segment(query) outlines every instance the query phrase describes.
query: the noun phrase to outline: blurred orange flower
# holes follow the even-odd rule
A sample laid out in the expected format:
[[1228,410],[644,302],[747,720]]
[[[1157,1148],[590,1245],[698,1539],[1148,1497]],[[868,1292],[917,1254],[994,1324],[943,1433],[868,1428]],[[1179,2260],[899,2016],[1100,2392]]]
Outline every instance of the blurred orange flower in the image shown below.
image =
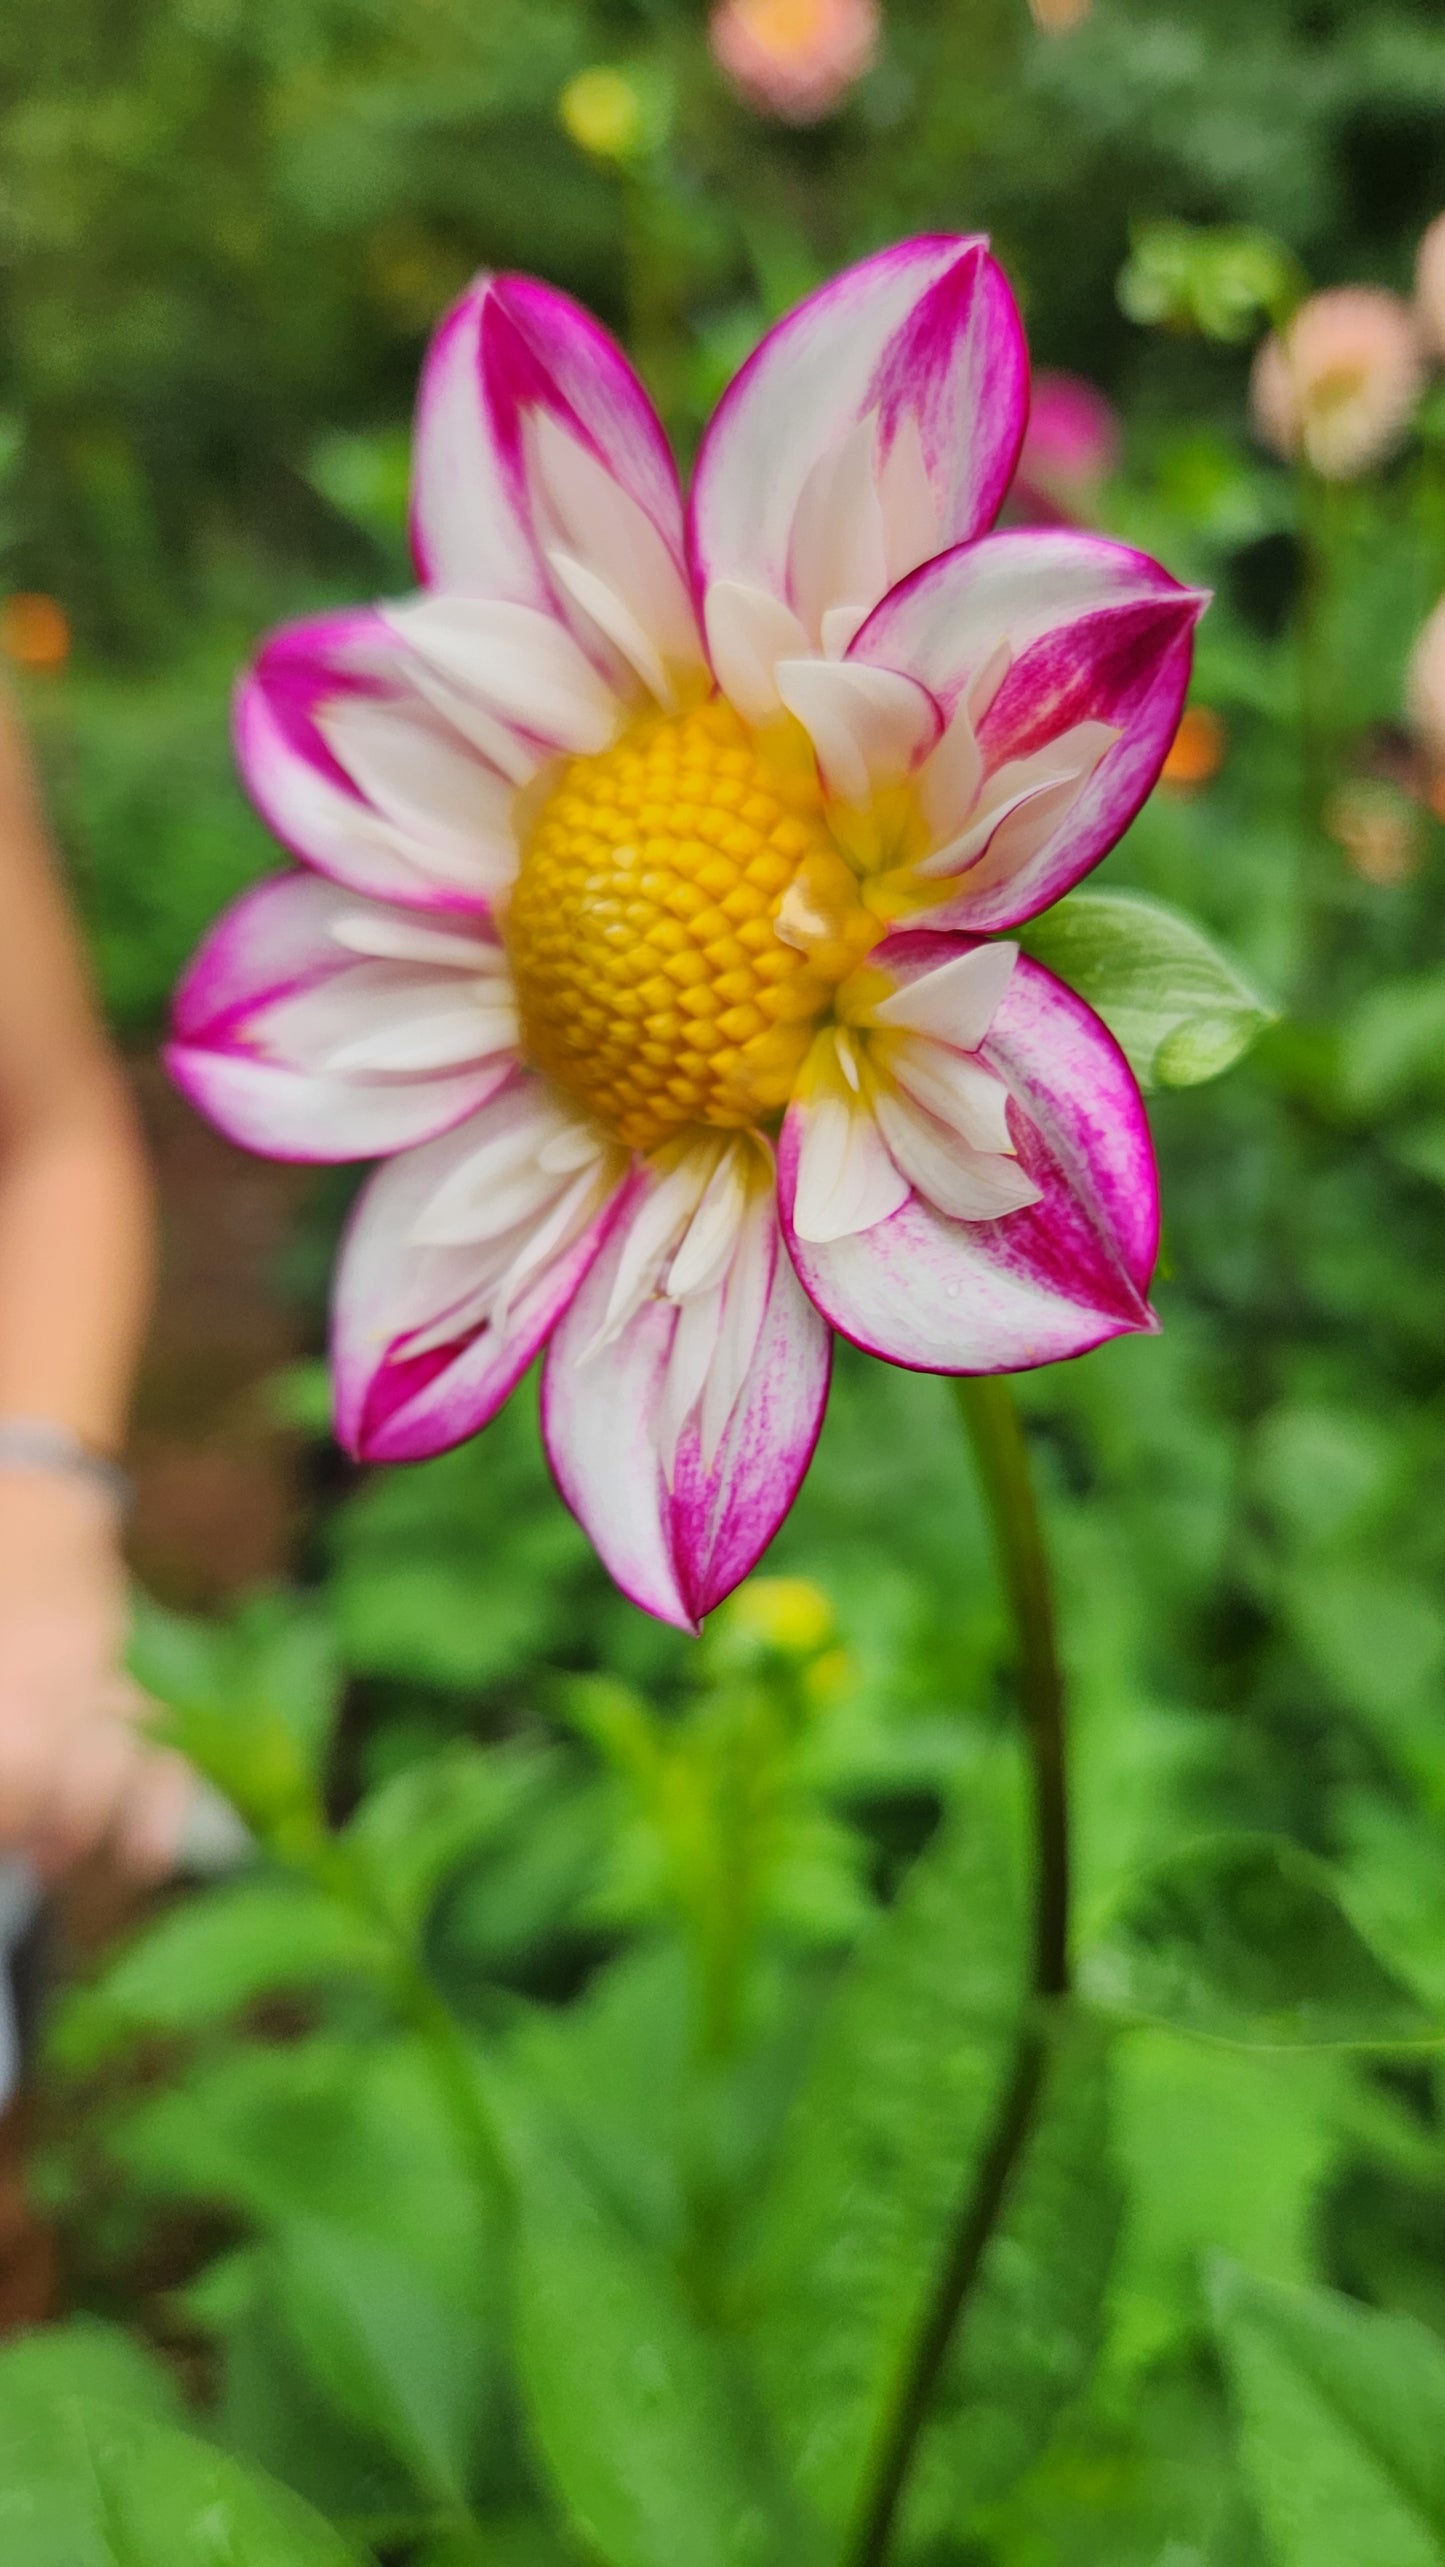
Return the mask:
[[1204,706],[1187,706],[1161,772],[1161,783],[1183,794],[1199,790],[1219,772],[1227,749],[1227,732],[1219,716]]
[[1254,424],[1262,441],[1287,461],[1304,460],[1325,479],[1351,479],[1385,458],[1406,429],[1424,383],[1424,355],[1418,326],[1410,309],[1397,295],[1375,287],[1344,287],[1317,294],[1299,308],[1285,330],[1265,340],[1255,360],[1251,389]]
[[1083,23],[1091,12],[1093,0],[1029,0],[1030,9],[1037,25],[1046,32],[1053,34],[1066,33]]
[[17,592],[0,602],[0,651],[16,665],[33,673],[56,673],[64,668],[70,656],[72,639],[69,619],[60,604],[46,594]]
[[735,86],[756,108],[799,126],[816,122],[831,112],[876,59],[881,39],[881,17],[878,0],[720,0],[711,17],[709,39],[715,61]]
[[1416,268],[1416,309],[1420,326],[1434,354],[1445,357],[1445,214],[1441,214],[1428,227],[1419,245]]

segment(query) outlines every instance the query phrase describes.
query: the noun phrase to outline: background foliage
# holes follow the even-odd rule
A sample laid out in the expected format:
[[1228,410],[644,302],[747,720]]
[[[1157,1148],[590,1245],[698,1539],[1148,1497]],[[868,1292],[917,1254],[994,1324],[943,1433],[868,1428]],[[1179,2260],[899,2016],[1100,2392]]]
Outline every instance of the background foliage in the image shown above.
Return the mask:
[[[1222,1085],[1155,1097],[1168,1219],[1163,1329],[1024,1384],[1062,1595],[1075,1728],[1083,2004],[1051,2050],[1044,2110],[920,2456],[899,2553],[924,2567],[1382,2567],[1445,2560],[1445,1718],[1445,847],[1400,720],[1405,654],[1445,582],[1445,412],[1380,479],[1335,494],[1314,610],[1315,771],[1300,819],[1300,494],[1244,428],[1249,334],[1141,327],[1115,291],[1149,221],[1263,227],[1315,278],[1407,283],[1417,234],[1445,202],[1445,32],[1402,0],[1106,0],[1066,39],[1037,34],[1021,0],[891,0],[885,56],[832,124],[792,135],[726,94],[682,0],[9,0],[0,29],[0,532],[5,586],[59,598],[77,637],[71,666],[25,688],[108,1002],[129,1040],[150,1040],[176,967],[222,899],[271,860],[229,777],[224,705],[234,665],[280,614],[397,582],[409,396],[427,326],[478,263],[540,269],[625,329],[683,446],[766,320],[835,265],[908,228],[990,228],[1024,301],[1038,358],[1087,371],[1123,409],[1124,459],[1103,518],[1215,592],[1195,683],[1225,749],[1213,781],[1156,797],[1107,875],[1196,911],[1284,1013]],[[996,2098],[1025,1959],[1008,1640],[964,1445],[941,1386],[845,1359],[813,1475],[760,1583],[690,1646],[620,1603],[547,1485],[525,1399],[472,1448],[411,1472],[338,1482],[313,1369],[277,1387],[317,1466],[294,1589],[244,1599],[224,1629],[145,1610],[137,1662],[190,1751],[236,1800],[262,1851],[237,1877],[182,1894],[66,2002],[52,2030],[46,2186],[66,2238],[70,2318],[0,2355],[3,2516],[15,2565],[393,2559],[425,2567],[809,2567],[840,2559],[927,2284]],[[594,63],[623,67],[646,105],[645,142],[621,165],[587,157],[558,118],[564,84]],[[289,1269],[308,1324],[340,1200],[320,1188]],[[1406,850],[1384,881],[1342,821],[1367,787]]]

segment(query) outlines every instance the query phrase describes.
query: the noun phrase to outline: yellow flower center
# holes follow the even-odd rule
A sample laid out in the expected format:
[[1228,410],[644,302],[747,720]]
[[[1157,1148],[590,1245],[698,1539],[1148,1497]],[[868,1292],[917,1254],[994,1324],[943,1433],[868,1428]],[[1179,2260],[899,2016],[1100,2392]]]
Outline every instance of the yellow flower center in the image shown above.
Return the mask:
[[884,930],[860,903],[856,878],[831,838],[813,760],[798,741],[757,737],[721,699],[677,715],[644,714],[611,751],[570,761],[541,809],[523,855],[505,927],[519,997],[523,1051],[536,1066],[630,1148],[649,1150],[690,1124],[742,1127],[771,1121],[787,1102],[817,1022],[835,990]]

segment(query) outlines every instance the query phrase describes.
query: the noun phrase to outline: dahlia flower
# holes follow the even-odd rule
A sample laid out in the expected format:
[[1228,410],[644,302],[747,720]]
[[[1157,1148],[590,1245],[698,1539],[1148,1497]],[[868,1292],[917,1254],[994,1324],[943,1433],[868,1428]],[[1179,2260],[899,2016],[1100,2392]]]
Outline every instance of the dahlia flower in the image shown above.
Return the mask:
[[381,1159],[353,1214],[336,1279],[333,1353],[338,1434],[356,1457],[394,1462],[433,1454],[482,1428],[544,1346],[543,1429],[556,1480],[620,1585],[651,1612],[690,1628],[750,1570],[796,1495],[823,1418],[833,1330],[899,1365],[951,1373],[1038,1366],[1145,1327],[1159,1216],[1150,1138],[1134,1078],[1099,1020],[1008,933],[1077,882],[1115,842],[1152,786],[1179,721],[1200,600],[1135,551],[1067,529],[987,533],[1013,473],[1027,409],[1026,351],[1010,290],[980,240],[925,238],[889,250],[839,278],[779,324],[732,384],[705,438],[686,507],[660,425],[620,349],[564,295],[526,278],[482,279],[440,326],[420,391],[413,516],[419,595],[297,624],[269,641],[239,691],[238,752],[252,796],[303,868],[263,881],[213,929],[179,991],[169,1065],[185,1091],[237,1142],[291,1160]]
[[796,125],[816,124],[832,112],[875,62],[883,36],[879,0],[718,0],[709,23],[709,43],[715,62],[740,93],[757,109]]
[[1324,479],[1351,480],[1388,457],[1406,432],[1424,386],[1425,366],[1418,323],[1408,304],[1381,287],[1338,287],[1312,297],[1298,309],[1284,331],[1262,341],[1252,372],[1251,399],[1255,428],[1263,443],[1287,461],[1303,459]]

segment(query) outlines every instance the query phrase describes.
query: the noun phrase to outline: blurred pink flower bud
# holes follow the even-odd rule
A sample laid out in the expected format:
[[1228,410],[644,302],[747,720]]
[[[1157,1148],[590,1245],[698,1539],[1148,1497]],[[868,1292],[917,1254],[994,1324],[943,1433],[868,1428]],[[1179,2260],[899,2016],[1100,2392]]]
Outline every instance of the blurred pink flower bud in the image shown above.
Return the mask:
[[817,122],[830,113],[875,61],[881,40],[881,18],[878,0],[719,0],[710,21],[709,39],[715,62],[754,107],[799,126]]
[[1383,460],[1405,431],[1423,386],[1424,360],[1418,327],[1408,306],[1395,294],[1375,287],[1343,287],[1315,295],[1298,310],[1285,330],[1264,341],[1255,360],[1251,390],[1254,425],[1262,441],[1287,461],[1303,459],[1325,478],[1345,481]]
[[1422,237],[1417,255],[1416,278],[1416,307],[1419,324],[1430,347],[1437,355],[1445,356],[1445,213],[1433,221]]
[[1412,651],[1407,677],[1406,702],[1410,723],[1436,758],[1445,761],[1445,598],[1441,599],[1424,625]]
[[1098,488],[1116,466],[1119,448],[1118,424],[1112,407],[1094,385],[1075,375],[1042,371],[1034,376],[1029,423],[1006,513],[1012,522],[1048,525],[1088,521]]

